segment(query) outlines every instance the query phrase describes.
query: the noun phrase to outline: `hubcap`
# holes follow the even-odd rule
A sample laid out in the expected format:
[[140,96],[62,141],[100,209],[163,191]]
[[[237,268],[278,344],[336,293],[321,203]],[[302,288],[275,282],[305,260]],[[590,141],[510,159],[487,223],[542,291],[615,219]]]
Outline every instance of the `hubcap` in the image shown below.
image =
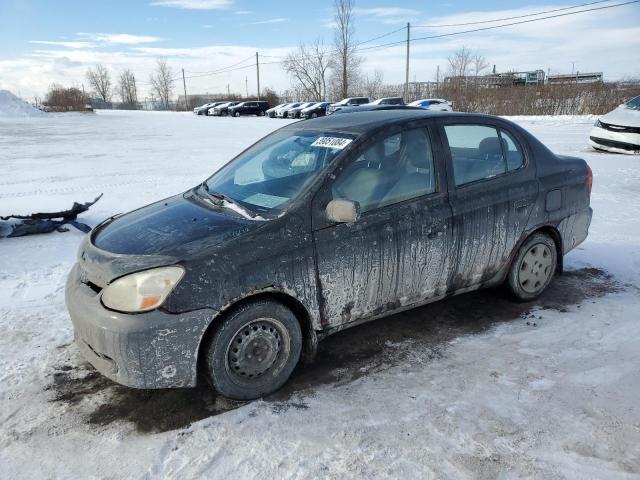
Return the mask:
[[229,346],[227,357],[229,371],[237,377],[243,380],[252,379],[263,375],[273,369],[279,368],[276,361],[282,349],[282,333],[276,324],[269,319],[260,319],[249,324],[237,332]]
[[521,288],[528,293],[535,293],[541,290],[545,285],[549,277],[553,274],[552,267],[552,253],[548,246],[544,244],[537,244],[532,246],[523,258],[520,265],[518,277]]

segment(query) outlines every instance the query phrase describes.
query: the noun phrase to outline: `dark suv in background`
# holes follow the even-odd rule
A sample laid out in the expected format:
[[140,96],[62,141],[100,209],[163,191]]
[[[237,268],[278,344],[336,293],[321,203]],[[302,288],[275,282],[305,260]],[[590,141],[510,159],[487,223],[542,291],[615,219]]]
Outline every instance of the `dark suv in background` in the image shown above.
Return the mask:
[[264,116],[266,111],[270,108],[269,102],[264,101],[245,101],[234,106],[228,107],[228,114],[233,116],[238,117],[242,115],[251,115]]

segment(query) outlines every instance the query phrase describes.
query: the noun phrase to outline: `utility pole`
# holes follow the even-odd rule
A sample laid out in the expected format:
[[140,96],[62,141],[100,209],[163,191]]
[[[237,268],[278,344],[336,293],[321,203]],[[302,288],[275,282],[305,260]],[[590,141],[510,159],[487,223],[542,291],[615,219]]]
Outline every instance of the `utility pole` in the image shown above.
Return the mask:
[[183,83],[185,102],[185,111],[187,111],[189,110],[188,106],[188,102],[186,86],[186,82],[185,77],[184,68],[182,68],[182,73]]
[[227,88],[228,98],[230,98],[230,89],[229,84],[227,84]]
[[257,100],[260,100],[260,81],[259,62],[259,56],[257,51],[256,54],[256,63],[257,83]]
[[439,95],[440,74],[440,69],[439,65],[437,65],[436,80],[436,95]]
[[407,101],[408,99],[408,92],[409,74],[409,70],[410,48],[410,24],[408,21],[407,26],[407,30],[406,53],[406,73],[404,93],[404,100]]
[[245,82],[246,96],[247,100],[249,98],[248,89],[248,79],[249,78],[245,77]]

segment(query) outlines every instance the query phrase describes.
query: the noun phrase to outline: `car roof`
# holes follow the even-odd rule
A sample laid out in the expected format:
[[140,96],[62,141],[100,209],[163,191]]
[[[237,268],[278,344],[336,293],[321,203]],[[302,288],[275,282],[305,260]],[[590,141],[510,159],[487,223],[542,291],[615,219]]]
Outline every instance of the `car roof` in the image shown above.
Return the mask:
[[[436,112],[420,109],[395,109],[389,110],[354,111],[348,114],[335,114],[304,121],[304,128],[309,130],[336,131],[351,133],[358,135],[379,127],[400,124],[410,121],[431,118],[455,117],[462,118],[472,117],[481,120],[492,120],[496,117],[483,114],[452,112]],[[283,128],[286,129],[295,130],[301,128],[300,124],[294,123]]]

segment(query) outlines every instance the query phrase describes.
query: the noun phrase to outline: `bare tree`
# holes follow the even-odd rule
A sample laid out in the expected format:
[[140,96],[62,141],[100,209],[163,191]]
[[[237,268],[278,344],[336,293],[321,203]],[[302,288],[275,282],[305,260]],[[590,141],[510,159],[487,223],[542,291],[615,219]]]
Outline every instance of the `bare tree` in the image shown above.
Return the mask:
[[447,59],[448,63],[448,71],[447,73],[449,77],[458,78],[468,76],[471,70],[473,62],[473,56],[470,50],[465,47],[463,47],[456,51]]
[[334,20],[336,25],[334,35],[334,41],[336,52],[336,71],[335,80],[337,84],[337,88],[343,98],[349,96],[349,88],[352,82],[354,82],[359,73],[360,61],[356,54],[356,48],[354,18],[354,0],[334,0]]
[[163,108],[167,110],[170,108],[170,98],[172,94],[174,83],[172,68],[167,63],[166,58],[157,58],[157,65],[155,74],[150,74],[150,83],[154,92],[156,93],[159,98]]
[[361,87],[362,93],[368,97],[372,100],[380,97],[383,89],[383,72],[377,68],[370,77],[368,73],[362,78]]
[[317,40],[309,46],[300,45],[296,51],[289,54],[284,61],[283,68],[299,86],[305,98],[312,100],[322,100],[326,98],[327,88],[327,73],[332,64],[332,60],[323,43],[321,40]]
[[487,68],[489,67],[489,63],[486,58],[478,53],[474,54],[471,59],[472,66],[471,66],[474,76],[477,77]]
[[86,77],[89,83],[96,93],[104,102],[109,102],[111,95],[111,79],[108,70],[102,64],[97,64],[94,69],[89,68],[86,73]]
[[130,108],[137,108],[138,99],[137,94],[137,89],[135,76],[131,70],[126,69],[120,74],[119,81],[119,89],[122,102],[124,104]]

